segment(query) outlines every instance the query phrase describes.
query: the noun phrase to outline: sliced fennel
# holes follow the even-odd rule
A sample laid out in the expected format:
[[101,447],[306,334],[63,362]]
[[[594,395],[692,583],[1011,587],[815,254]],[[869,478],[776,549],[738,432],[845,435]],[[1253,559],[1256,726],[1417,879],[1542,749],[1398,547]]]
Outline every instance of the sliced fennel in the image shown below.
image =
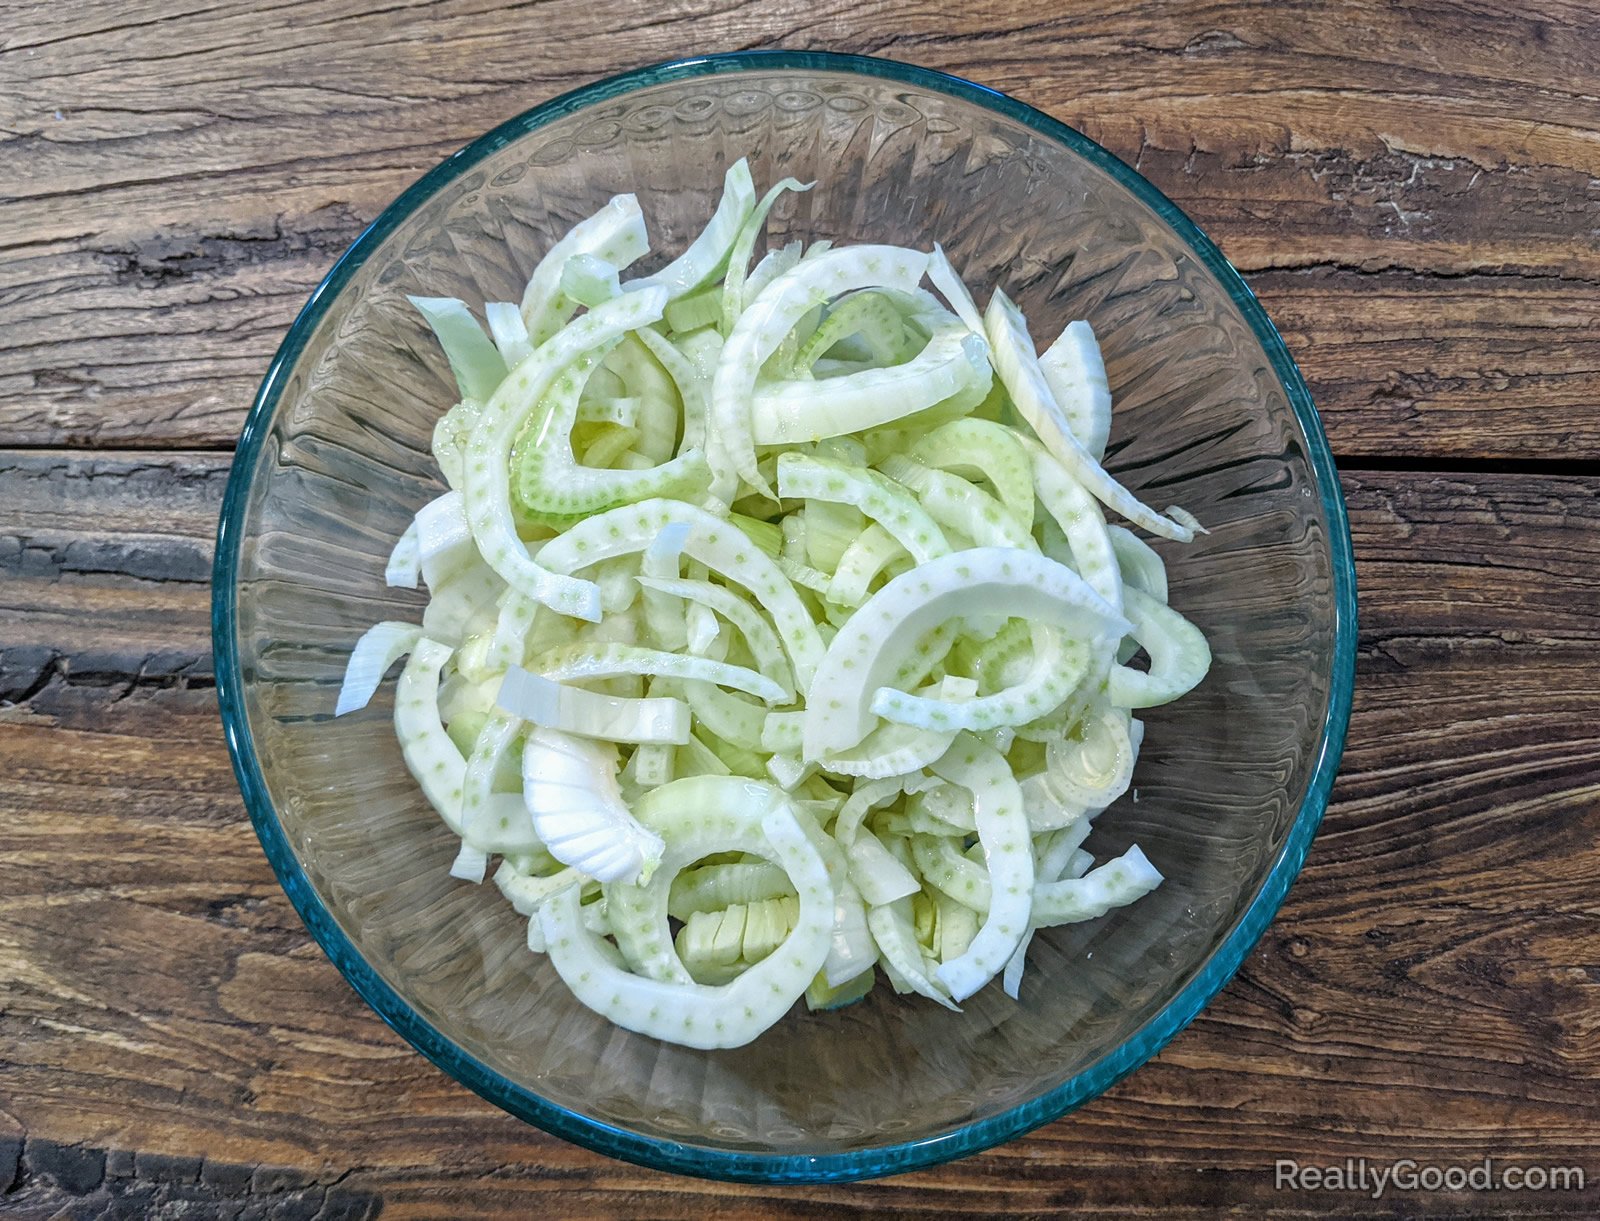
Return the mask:
[[387,586],[416,589],[421,575],[419,548],[416,525],[413,521],[402,534],[392,550],[385,569],[384,579]]
[[674,698],[619,698],[554,681],[514,665],[506,671],[496,700],[500,707],[535,725],[581,736],[617,742],[685,744],[691,729],[688,706]]
[[408,299],[428,323],[446,354],[462,399],[486,399],[506,376],[507,365],[503,355],[473,317],[465,304],[456,298],[424,298],[412,296]]
[[719,359],[711,398],[711,419],[720,437],[713,458],[713,493],[730,505],[741,481],[757,489],[771,492],[756,468],[752,414],[755,385],[762,365],[809,312],[830,298],[858,289],[874,287],[913,288],[927,266],[926,254],[890,246],[863,246],[830,250],[815,259],[804,259],[792,270],[776,278],[740,313]]
[[[589,354],[556,378],[541,410],[515,453],[518,502],[530,512],[564,518],[597,511],[678,490],[692,492],[705,488],[710,476],[702,453],[692,448],[669,461],[637,470],[599,469],[592,447],[580,465],[571,444],[580,413],[580,401],[587,379],[600,364],[596,354]],[[643,436],[642,429],[619,427],[613,436],[630,446]],[[661,387],[654,387],[654,392],[639,409],[640,423],[646,411],[661,406]],[[667,405],[675,421],[679,407],[674,403]],[[668,437],[664,448],[672,448]]]
[[744,781],[696,782],[691,796],[669,787],[655,791],[652,810],[640,809],[647,819],[656,808],[704,810],[695,817],[731,833],[755,816],[775,863],[784,868],[800,895],[796,924],[777,948],[726,984],[718,986],[652,978],[623,969],[605,952],[599,938],[583,925],[576,888],[563,891],[541,908],[542,927],[553,965],[580,1001],[626,1029],[699,1049],[743,1046],[776,1022],[805,991],[826,961],[834,909],[827,869],[792,803],[775,789],[763,794]]
[[617,195],[599,212],[574,226],[568,234],[556,243],[536,267],[525,290],[520,306],[530,346],[537,349],[560,330],[579,305],[562,291],[562,279],[568,262],[574,255],[590,255],[621,271],[648,252],[648,238],[643,215],[635,195]]
[[510,453],[515,436],[560,376],[573,377],[567,367],[611,340],[658,319],[665,302],[665,289],[654,289],[620,298],[589,312],[542,343],[505,381],[486,404],[473,428],[465,453],[466,479],[464,490],[471,534],[485,562],[519,593],[555,610],[592,621],[600,618],[598,591],[593,583],[551,573],[533,560],[515,528],[510,493]]
[[664,847],[660,837],[640,826],[622,800],[615,773],[615,747],[540,727],[529,732],[522,755],[523,798],[540,842],[558,860],[601,882],[647,878],[661,858]]
[[1098,461],[1103,460],[1111,422],[1111,398],[1104,362],[1090,323],[1079,320],[1070,323],[1039,359],[1040,369],[1074,436],[1090,456]]
[[940,329],[917,355],[903,364],[869,368],[824,380],[792,379],[776,382],[757,382],[752,411],[752,435],[757,445],[790,444],[855,433],[867,428],[884,426],[934,406],[989,378],[984,341],[959,326]]
[[336,716],[364,708],[375,694],[385,675],[394,663],[411,651],[422,637],[422,629],[412,624],[386,621],[375,625],[362,635],[352,652],[335,709]]
[[878,689],[891,684],[896,666],[919,634],[968,611],[1002,604],[1010,612],[1061,625],[1089,641],[1119,638],[1131,627],[1070,569],[1036,554],[1001,548],[975,548],[942,556],[898,576],[865,603],[833,640],[815,677],[805,725],[805,757],[814,758],[856,746],[871,728],[870,700]]
[[585,1005],[631,1031],[696,1048],[738,1047],[778,1022],[797,1000],[824,1011],[869,995],[877,978],[951,1009],[993,981],[1017,997],[1032,940],[1054,925],[1097,918],[1150,892],[1162,876],[1136,845],[1098,866],[1083,846],[1093,818],[1129,790],[1145,728],[1134,712],[1178,699],[1206,677],[1211,653],[1200,630],[1171,605],[1163,557],[1105,511],[1176,542],[1202,531],[1185,510],[1151,511],[1101,466],[1112,416],[1104,361],[1089,323],[1073,320],[1040,357],[1021,313],[997,287],[982,311],[942,251],[792,242],[755,259],[773,203],[802,184],[787,179],[760,197],[746,162],[729,166],[706,229],[651,275],[629,273],[650,248],[639,200],[621,194],[550,247],[516,304],[438,298],[412,298],[441,345],[458,398],[435,424],[432,447],[447,489],[419,508],[384,564],[387,585],[428,591],[420,624],[379,622],[354,645],[334,714],[363,709],[399,660],[393,719],[406,766],[458,845],[452,876],[495,885],[528,926],[527,939]]
[[1106,472],[1075,436],[1039,365],[1020,310],[998,289],[990,302],[985,321],[997,371],[1005,389],[1038,438],[1071,475],[1103,503],[1153,533],[1187,543],[1194,537],[1194,528],[1170,515],[1164,517],[1143,505]]
[[717,270],[725,265],[741,231],[756,206],[755,187],[747,161],[741,158],[726,171],[722,198],[706,227],[680,256],[658,272],[628,285],[629,292],[658,285],[667,289],[670,298],[680,298],[712,277]]

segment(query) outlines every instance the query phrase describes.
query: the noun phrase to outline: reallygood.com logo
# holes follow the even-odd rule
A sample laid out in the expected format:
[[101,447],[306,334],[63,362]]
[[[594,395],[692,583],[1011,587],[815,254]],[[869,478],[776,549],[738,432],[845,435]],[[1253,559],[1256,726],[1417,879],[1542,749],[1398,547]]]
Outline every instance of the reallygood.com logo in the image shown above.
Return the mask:
[[1297,1190],[1361,1191],[1378,1200],[1389,1190],[1405,1192],[1451,1190],[1492,1191],[1582,1191],[1586,1185],[1584,1169],[1572,1166],[1500,1166],[1487,1156],[1478,1164],[1441,1166],[1421,1163],[1410,1157],[1383,1164],[1370,1163],[1366,1158],[1348,1159],[1341,1165],[1304,1165],[1289,1158],[1275,1161],[1275,1188]]

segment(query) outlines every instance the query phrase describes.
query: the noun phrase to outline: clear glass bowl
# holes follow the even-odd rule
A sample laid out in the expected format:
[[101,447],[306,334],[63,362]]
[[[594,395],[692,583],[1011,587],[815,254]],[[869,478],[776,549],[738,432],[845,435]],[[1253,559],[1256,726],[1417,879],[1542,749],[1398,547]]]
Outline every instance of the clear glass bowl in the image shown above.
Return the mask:
[[[337,967],[387,1022],[444,1070],[513,1114],[605,1153],[676,1172],[761,1181],[845,1180],[913,1169],[983,1149],[1064,1114],[1152,1056],[1220,989],[1263,932],[1303,861],[1329,794],[1349,714],[1355,632],[1353,567],[1346,518],[1327,446],[1307,390],[1262,308],[1210,241],[1147,181],[1085,137],[1010,98],[954,78],[888,61],[808,53],[757,53],[683,61],[615,77],[544,104],[488,133],[428,174],[379,216],[312,295],[269,370],[241,439],[219,527],[213,624],[220,698],[237,775],[262,843],[289,897]],[[1018,1004],[991,986],[955,1014],[881,986],[858,1006],[813,1016],[798,1010],[750,1047],[706,1054],[618,1030],[580,1006],[524,941],[525,926],[494,889],[449,878],[454,842],[408,778],[392,733],[387,688],[366,712],[334,721],[330,712],[350,645],[375,619],[418,617],[422,596],[383,585],[384,558],[416,508],[441,489],[428,444],[434,420],[456,397],[444,364],[405,294],[515,301],[535,260],[568,226],[620,191],[638,192],[659,251],[676,253],[714,207],[724,166],[744,154],[761,184],[789,174],[817,185],[778,206],[773,236],[944,246],[981,293],[998,282],[1021,303],[1039,338],[1086,316],[1102,340],[1117,401],[1110,467],[1149,502],[1187,506],[1211,531],[1190,547],[1167,547],[1173,602],[1205,629],[1215,668],[1196,693],[1150,714],[1136,794],[1100,818],[1088,846],[1100,857],[1138,841],[1168,880],[1132,910],[1039,936]]]

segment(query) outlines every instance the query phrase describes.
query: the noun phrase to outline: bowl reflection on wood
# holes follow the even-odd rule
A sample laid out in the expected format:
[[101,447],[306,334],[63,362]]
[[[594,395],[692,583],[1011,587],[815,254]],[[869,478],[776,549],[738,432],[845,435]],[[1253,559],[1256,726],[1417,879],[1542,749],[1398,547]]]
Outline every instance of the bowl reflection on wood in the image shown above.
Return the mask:
[[[1217,251],[1149,185],[1088,141],[1023,106],[972,85],[885,61],[773,52],[645,69],[549,103],[492,132],[412,187],[355,245],[311,300],[267,377],[241,444],[219,532],[215,613],[219,682],[230,744],[253,819],[286,890],[336,964],[387,1020],[450,1073],[517,1114],[605,1152],[684,1173],[763,1180],[851,1179],[941,1161],[997,1142],[1071,1109],[1153,1054],[1231,975],[1265,926],[1301,863],[1327,797],[1347,720],[1354,635],[1354,594],[1346,521],[1324,441],[1305,389],[1265,316]],[[616,192],[637,192],[652,228],[651,270],[681,250],[716,204],[724,167],[744,155],[761,183],[792,175],[816,186],[780,200],[770,237],[943,246],[973,286],[1002,285],[1043,336],[1088,317],[1102,343],[1117,407],[1107,466],[1148,503],[1188,507],[1211,531],[1188,547],[1157,543],[1170,568],[1172,603],[1204,630],[1215,652],[1211,676],[1185,700],[1150,712],[1135,794],[1101,817],[1087,846],[1101,860],[1137,840],[1168,880],[1131,909],[1037,935],[1018,1004],[992,985],[954,1013],[879,986],[864,1003],[826,1014],[796,1011],[750,1047],[703,1053],[628,1033],[583,1008],[524,942],[525,926],[496,892],[448,876],[457,843],[410,781],[392,732],[387,688],[364,713],[329,719],[349,646],[376,619],[417,619],[425,595],[383,585],[384,560],[413,512],[442,488],[428,445],[435,420],[457,397],[445,362],[406,294],[515,301],[542,251]]]

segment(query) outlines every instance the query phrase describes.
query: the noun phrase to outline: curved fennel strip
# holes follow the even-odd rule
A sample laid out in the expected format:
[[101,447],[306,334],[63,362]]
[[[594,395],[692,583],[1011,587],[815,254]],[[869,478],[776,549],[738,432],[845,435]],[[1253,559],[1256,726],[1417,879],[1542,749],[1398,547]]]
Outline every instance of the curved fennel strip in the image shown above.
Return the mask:
[[920,833],[912,836],[911,849],[919,874],[925,881],[956,901],[976,911],[986,912],[991,904],[992,892],[987,868],[968,857],[961,849],[959,839],[955,836]]
[[968,418],[948,422],[923,435],[910,446],[908,457],[926,466],[966,478],[987,480],[998,498],[1024,527],[1031,529],[1034,521],[1035,493],[1031,458],[1025,445],[1011,429],[988,420]]
[[638,399],[639,406],[628,458],[632,466],[644,471],[668,465],[677,448],[681,416],[681,403],[674,380],[640,338],[641,330],[627,334],[606,357],[606,368],[618,377],[625,393]]
[[421,575],[419,548],[415,521],[401,534],[386,564],[384,577],[386,586],[416,589]]
[[871,970],[881,956],[867,920],[867,904],[850,877],[842,872],[835,882],[835,904],[829,950],[822,969],[823,982],[830,987],[837,988]]
[[[450,657],[451,647],[424,637],[417,642],[396,687],[394,722],[406,764],[428,801],[452,832],[466,840],[469,831],[462,816],[468,763],[444,729],[438,709],[439,673]],[[483,851],[527,850],[538,845],[534,829],[521,819],[507,817],[507,827],[499,827],[502,810],[497,810],[493,822],[496,832],[492,841],[472,844]],[[505,795],[515,804],[515,796]]]
[[794,691],[789,664],[776,631],[757,609],[729,589],[703,581],[679,578],[663,578],[641,575],[636,580],[643,588],[704,606],[720,615],[741,632],[760,671],[778,684],[786,697],[792,696]]
[[531,664],[541,674],[555,681],[585,681],[631,675],[645,675],[699,680],[735,688],[773,703],[780,702],[787,698],[783,688],[776,682],[748,668],[705,658],[622,644],[598,645],[579,643],[559,647],[536,656]]
[[966,999],[1003,970],[1027,931],[1034,884],[1034,865],[1027,822],[1019,788],[1003,757],[969,736],[963,736],[932,769],[936,774],[973,792],[974,814],[980,844],[987,862],[991,895],[981,926],[967,949],[958,957],[943,963],[935,974],[956,1001]]
[[1125,591],[1125,610],[1133,625],[1130,634],[1150,654],[1149,672],[1135,671],[1123,665],[1114,666],[1111,671],[1109,694],[1113,705],[1126,708],[1142,708],[1172,701],[1192,690],[1210,669],[1211,653],[1203,634],[1192,623],[1163,603],[1130,586]]
[[1027,551],[1039,550],[1027,526],[997,499],[965,479],[942,470],[932,469],[903,456],[892,455],[881,463],[882,472],[914,492],[925,510],[942,529],[972,540],[975,545],[985,547],[1009,547]]
[[[689,601],[684,604],[686,645],[689,652],[697,656],[712,656],[724,647],[722,632],[715,615],[709,606],[699,602]],[[697,565],[701,570],[705,565]],[[696,576],[689,579],[700,579]]]
[[1080,877],[1040,885],[1035,888],[1032,919],[1038,927],[1046,927],[1098,918],[1114,907],[1126,905],[1155,889],[1164,879],[1137,846],[1132,846],[1122,855]]
[[462,399],[483,400],[490,396],[507,374],[507,365],[501,353],[479,325],[463,302],[454,298],[427,298],[412,296],[407,298],[429,324],[445,353]]
[[890,903],[869,908],[867,915],[868,926],[882,954],[886,964],[906,985],[905,990],[913,991],[951,1010],[958,1010],[944,985],[933,978],[933,964],[928,961],[917,940],[911,917],[911,899],[901,898]]
[[384,620],[366,631],[358,641],[351,654],[335,708],[335,716],[341,716],[365,707],[371,700],[387,671],[402,657],[409,653],[422,638],[422,628],[412,624]]
[[922,886],[917,877],[891,854],[871,831],[862,829],[852,839],[847,850],[852,881],[866,902],[874,906],[885,905],[919,892]]
[[579,523],[540,550],[540,560],[556,572],[571,572],[614,556],[644,551],[663,527],[682,522],[691,529],[682,546],[685,554],[746,588],[770,617],[789,655],[797,683],[809,685],[823,654],[823,643],[812,618],[775,562],[725,519],[678,500],[655,499],[605,512]]
[[1046,745],[1046,770],[1042,775],[1049,794],[1068,808],[1085,812],[1101,810],[1121,796],[1129,787],[1138,749],[1135,734],[1135,724],[1124,710],[1102,705],[1084,716],[1079,738],[1059,738]]
[[[525,852],[541,846],[521,799],[515,793],[495,792],[494,781],[507,762],[513,745],[524,729],[516,717],[492,714],[478,735],[463,774],[462,824],[464,845],[484,852]],[[481,867],[474,880],[482,880]]]
[[906,789],[899,777],[870,780],[856,783],[853,790],[840,807],[833,830],[834,839],[848,852],[865,819],[872,811],[897,799]]
[[472,431],[482,410],[482,400],[463,399],[440,417],[432,433],[431,444],[433,454],[447,485],[453,490],[459,490],[465,484],[465,450]]
[[777,561],[778,567],[793,584],[817,594],[826,594],[830,585],[830,579],[827,574],[788,555],[780,555]]
[[422,615],[422,628],[425,635],[453,647],[459,644],[467,634],[493,621],[496,601],[505,593],[506,587],[500,577],[480,561],[476,561],[438,588],[430,591],[431,597]]
[[1032,459],[1032,470],[1037,498],[1058,525],[1066,539],[1075,567],[1084,580],[1112,606],[1121,611],[1123,604],[1123,580],[1107,524],[1099,504],[1082,485],[1073,480],[1041,443],[1028,439],[1026,446]]
[[[690,636],[688,618],[681,602],[644,584],[642,590],[647,631],[659,648],[677,651],[687,647]],[[686,523],[676,523],[661,530],[640,556],[639,573],[633,578],[636,584],[650,578],[675,580],[679,578],[683,545],[690,531]]]
[[[777,790],[743,781],[726,781],[713,787],[695,780],[696,798],[703,819],[732,830],[751,817],[757,817],[774,859],[787,872],[799,896],[800,912],[795,927],[779,947],[728,984],[718,986],[664,982],[634,975],[613,963],[583,923],[575,889],[556,896],[540,910],[551,962],[581,1002],[627,1029],[696,1048],[723,1048],[743,1045],[776,1022],[801,995],[826,960],[834,905],[826,865],[806,834],[790,801]],[[651,795],[659,802],[672,800],[672,785]],[[753,799],[765,787],[769,795]]]
[[980,688],[999,689],[1025,680],[1034,653],[1033,626],[1021,619],[1008,618],[985,639],[981,639],[974,625],[969,620],[967,633],[959,643],[960,664],[978,681]]
[[681,684],[684,698],[696,721],[718,737],[739,748],[761,754],[772,754],[763,748],[763,734],[769,711],[767,707],[710,683],[699,681],[687,681]]
[[862,246],[829,251],[814,259],[804,259],[792,270],[776,278],[739,314],[719,359],[711,397],[711,419],[719,439],[712,456],[713,492],[730,505],[741,480],[758,489],[766,489],[766,482],[756,469],[755,443],[751,429],[751,404],[760,368],[805,314],[831,298],[856,289],[884,286],[913,289],[927,265],[927,255],[890,246]]
[[534,350],[518,304],[506,302],[490,302],[485,305],[485,316],[491,337],[503,360],[507,370],[514,368]]
[[[805,244],[797,238],[778,248],[770,249],[749,272],[743,282],[740,296],[754,299],[774,278],[790,270],[799,263],[805,252]],[[724,330],[731,331],[736,312],[726,316]],[[830,246],[828,241],[814,243],[812,248],[819,253]],[[730,276],[734,272],[730,266]]]
[[452,490],[418,509],[413,523],[416,533],[418,566],[423,579],[431,589],[436,589],[478,559],[468,523],[463,494]]
[[893,364],[906,339],[906,321],[896,303],[888,294],[867,290],[840,299],[829,307],[816,328],[797,348],[789,372],[804,377],[810,374],[819,359],[839,345],[866,349],[875,368]]
[[642,212],[634,194],[615,195],[599,212],[574,226],[543,258],[529,279],[520,306],[530,346],[537,349],[565,326],[579,304],[561,291],[562,276],[569,258],[579,254],[591,255],[621,271],[648,252],[648,238]]
[[569,257],[562,269],[559,291],[578,305],[593,307],[617,296],[621,293],[620,277],[616,267],[595,255],[580,253]]
[[991,694],[958,701],[939,700],[882,686],[873,695],[870,710],[886,720],[932,729],[979,731],[1024,723],[1057,708],[1088,673],[1089,650],[1084,642],[1068,640],[1060,628],[1042,622],[1031,625],[1034,650],[1026,675],[1014,684]]
[[[1089,828],[1086,820],[1073,829],[1056,834],[1048,846],[1039,855],[1036,865],[1036,885],[1082,876],[1092,864],[1092,857],[1078,848]],[[1025,969],[1027,952],[1036,929],[1031,925],[1002,974],[1003,990],[1014,1000],[1019,999],[1020,984]]]
[[683,351],[669,339],[647,326],[633,333],[661,365],[676,387],[682,410],[681,435],[677,451],[678,457],[704,448],[709,399],[709,385]]
[[471,436],[466,459],[471,477],[464,490],[471,533],[484,560],[512,587],[525,596],[561,612],[592,621],[600,619],[598,590],[593,583],[554,573],[534,561],[516,531],[510,512],[510,456],[513,440],[526,417],[563,369],[586,353],[659,317],[665,302],[665,290],[657,289],[632,294],[599,307],[559,331],[525,360],[486,403]]
[[1030,827],[1036,835],[1069,827],[1086,816],[1087,806],[1065,801],[1055,793],[1045,772],[1026,777],[1019,782]]
[[847,548],[859,537],[867,524],[864,515],[852,505],[825,500],[809,500],[801,512],[785,519],[803,522],[804,528],[803,548],[807,561],[822,571],[834,571]]
[[784,497],[826,501],[852,505],[887,531],[920,564],[949,552],[949,544],[932,516],[908,491],[876,472],[837,461],[792,452],[781,455],[777,464],[779,493]]
[[542,403],[543,414],[530,436],[516,446],[517,477],[516,492],[519,502],[532,512],[564,516],[583,514],[680,490],[691,491],[707,484],[710,472],[700,451],[691,449],[668,461],[639,470],[601,469],[591,465],[580,465],[572,447],[572,434],[578,422],[580,397],[591,374],[599,367],[600,352],[586,353],[554,380]]
[[770,851],[760,820],[760,807],[753,807],[753,813],[736,819],[709,818],[682,798],[689,792],[702,800],[710,796],[723,801],[727,785],[715,785],[699,780],[677,782],[677,799],[653,795],[641,800],[637,807],[641,821],[668,846],[653,877],[645,884],[618,884],[605,890],[611,926],[624,960],[635,974],[666,982],[689,984],[694,982],[675,951],[668,923],[672,888],[681,871],[702,857],[725,852],[736,852],[759,857]]
[[969,290],[950,262],[941,245],[935,241],[929,263],[928,273],[931,281],[965,325],[974,333],[981,336],[985,334],[983,318]]
[[[769,281],[779,273],[767,258],[747,277],[751,255],[769,214],[781,196],[789,191],[808,192],[814,184],[800,182],[792,177],[783,179],[769,188],[757,203],[736,237],[729,255],[727,271],[723,282],[721,308],[721,333],[725,336],[731,334],[738,318],[745,307]],[[797,264],[804,255],[797,252],[793,262]],[[760,279],[756,273],[762,273],[767,279]]]
[[868,598],[871,583],[899,560],[915,562],[903,546],[879,524],[873,522],[847,547],[840,558],[826,593],[829,600],[846,607],[857,607]]
[[1087,453],[1097,461],[1103,460],[1111,423],[1112,403],[1103,357],[1090,324],[1082,320],[1071,322],[1039,359],[1040,371],[1074,435]]
[[1107,526],[1108,536],[1124,582],[1163,603],[1168,602],[1168,581],[1164,562],[1159,554],[1147,543],[1122,526]]
[[563,867],[550,874],[534,876],[516,868],[507,860],[502,862],[493,879],[497,887],[519,914],[525,917],[535,916],[540,907],[552,896],[570,888],[581,887],[588,879],[578,871],[569,867]]
[[985,319],[995,369],[1014,403],[1044,445],[1070,475],[1106,505],[1151,532],[1186,543],[1193,538],[1194,529],[1146,507],[1106,473],[1073,435],[1041,372],[1021,312],[997,289],[989,304]]
[[623,801],[615,776],[615,747],[536,726],[528,733],[522,754],[523,798],[539,840],[555,859],[601,882],[648,878],[665,849],[660,837],[640,826]]
[[460,812],[464,793],[465,761],[442,727],[437,705],[440,670],[453,652],[448,645],[426,638],[417,639],[396,688],[394,715],[396,731],[408,767],[431,805],[455,834],[462,835]]
[[903,724],[885,723],[871,732],[852,749],[822,756],[818,761],[825,770],[841,775],[870,779],[905,776],[929,766],[949,749],[956,732]]
[[495,701],[501,708],[535,725],[581,736],[617,742],[682,744],[687,742],[691,728],[689,710],[682,700],[667,697],[641,698],[616,697],[566,685],[513,666],[506,670]]
[[755,188],[747,160],[742,157],[725,172],[722,196],[715,211],[706,226],[683,253],[665,267],[649,276],[627,283],[625,291],[634,291],[659,286],[666,289],[671,299],[682,297],[708,280],[725,264],[741,230],[756,206]]
[[503,670],[522,661],[527,653],[527,644],[542,611],[549,613],[540,603],[513,590],[506,590],[500,599],[486,653],[485,664],[492,669]]
[[987,358],[982,340],[961,328],[944,328],[934,334],[918,354],[905,363],[867,370],[824,380],[757,381],[751,410],[752,436],[756,445],[803,443],[885,425],[942,403],[982,378]]
[[870,698],[879,687],[892,686],[893,672],[914,639],[952,617],[1004,604],[1010,613],[1065,627],[1091,638],[1125,635],[1130,626],[1071,570],[1040,555],[999,548],[978,548],[939,557],[895,578],[856,611],[832,641],[814,680],[805,723],[805,758],[816,759],[851,748],[871,729]]

